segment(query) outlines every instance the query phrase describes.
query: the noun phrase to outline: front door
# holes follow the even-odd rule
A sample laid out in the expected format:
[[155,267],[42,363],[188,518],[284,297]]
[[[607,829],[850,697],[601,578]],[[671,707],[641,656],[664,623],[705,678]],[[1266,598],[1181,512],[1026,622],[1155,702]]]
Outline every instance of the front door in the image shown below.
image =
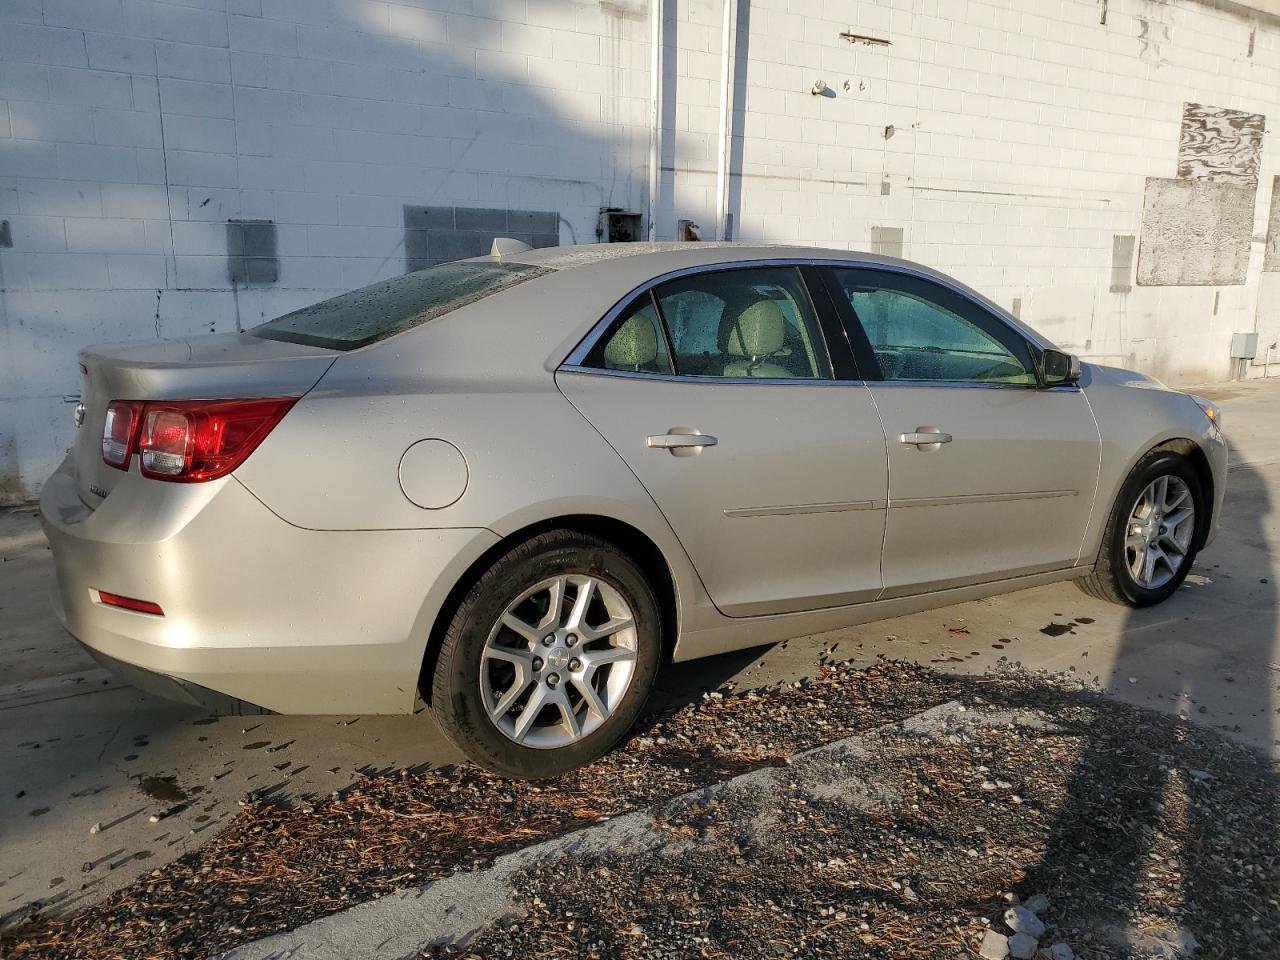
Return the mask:
[[1083,392],[1076,387],[1040,388],[1030,345],[1019,332],[979,304],[953,290],[912,275],[869,269],[832,269],[833,295],[862,334],[882,378],[869,384],[887,433],[890,486],[882,569],[886,598],[1068,567],[1077,562],[1097,487],[1100,443],[1098,428]]
[[729,616],[746,616],[821,608],[873,599],[881,592],[880,561],[887,484],[885,438],[866,384],[833,380],[825,342],[800,271],[790,266],[704,272],[668,282],[639,297],[622,314],[581,365],[558,372],[558,387],[628,463],[669,521],[717,607]]

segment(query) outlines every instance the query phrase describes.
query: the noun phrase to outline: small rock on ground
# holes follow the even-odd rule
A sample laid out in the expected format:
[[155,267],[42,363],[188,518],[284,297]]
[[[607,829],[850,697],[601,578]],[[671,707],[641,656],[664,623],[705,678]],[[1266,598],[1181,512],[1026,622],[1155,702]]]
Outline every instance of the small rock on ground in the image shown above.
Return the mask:
[[1006,910],[1004,914],[1004,921],[1009,928],[1016,933],[1024,933],[1037,939],[1045,932],[1045,924],[1027,907],[1019,905]]
[[1010,956],[1019,960],[1029,960],[1035,956],[1038,948],[1038,939],[1026,933],[1016,933],[1008,940],[1008,948]]
[[988,930],[982,942],[978,954],[985,960],[1006,960],[1010,953],[1009,939],[996,931]]

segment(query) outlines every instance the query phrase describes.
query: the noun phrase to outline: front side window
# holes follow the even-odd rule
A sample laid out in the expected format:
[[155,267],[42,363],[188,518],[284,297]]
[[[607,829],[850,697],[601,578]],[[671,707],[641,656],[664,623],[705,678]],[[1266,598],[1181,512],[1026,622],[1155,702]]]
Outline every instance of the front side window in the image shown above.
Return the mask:
[[872,270],[835,268],[833,272],[838,288],[846,297],[871,346],[885,381],[940,381],[1037,386],[1037,380],[1026,343],[1020,336],[960,295],[920,278]]
[[384,280],[278,317],[251,329],[249,333],[255,336],[341,350],[350,350],[391,336],[547,272],[542,268],[526,264],[458,261]]

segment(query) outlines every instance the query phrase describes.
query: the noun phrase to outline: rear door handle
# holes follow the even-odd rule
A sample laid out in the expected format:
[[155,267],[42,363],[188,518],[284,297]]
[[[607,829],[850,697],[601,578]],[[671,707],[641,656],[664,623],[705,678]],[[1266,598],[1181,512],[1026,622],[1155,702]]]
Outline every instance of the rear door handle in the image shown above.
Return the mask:
[[646,445],[651,448],[668,450],[673,456],[691,456],[700,453],[704,447],[714,446],[719,442],[716,437],[700,433],[695,428],[673,427],[665,434],[647,436]]
[[913,432],[905,433],[900,436],[900,442],[907,445],[914,445],[919,449],[936,450],[940,444],[951,442],[953,438],[950,434],[943,432],[935,427],[927,426],[920,426]]

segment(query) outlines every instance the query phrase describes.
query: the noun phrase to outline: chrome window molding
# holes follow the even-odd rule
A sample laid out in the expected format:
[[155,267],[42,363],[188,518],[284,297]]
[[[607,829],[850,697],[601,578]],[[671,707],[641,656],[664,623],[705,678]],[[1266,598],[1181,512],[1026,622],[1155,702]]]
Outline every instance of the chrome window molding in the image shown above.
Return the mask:
[[909,387],[1020,390],[1038,392],[1079,392],[1081,388],[1077,384],[1042,388],[1034,384],[987,383],[970,381],[873,381],[819,378],[737,378],[696,375],[683,375],[641,371],[613,370],[565,363],[557,372],[591,376],[614,377],[676,383],[776,385],[799,386],[861,386],[876,390],[886,387],[899,388]]
[[[903,265],[889,264],[868,260],[807,257],[786,257],[729,261],[685,267],[650,278],[627,293],[596,323],[563,361],[559,368],[582,372],[667,377],[677,380],[699,379],[715,382],[783,383],[812,382],[824,383],[861,381],[840,381],[806,378],[771,380],[749,378],[689,377],[636,372],[599,370],[583,366],[586,358],[599,340],[621,313],[631,305],[635,298],[669,281],[698,274],[767,267],[803,267],[868,269],[909,276],[938,285],[958,295],[1040,349],[1055,349],[1054,345],[1029,328],[1019,323],[1014,323],[972,293],[943,277]],[[946,381],[946,385],[971,385],[965,382]],[[878,384],[891,381],[873,381]]]
[[716,384],[731,384],[837,386],[869,386],[867,382],[860,380],[838,380],[830,378],[774,378],[724,377],[701,375],[685,375],[640,371],[611,370],[565,363],[557,372],[594,376],[615,377],[677,383]]

